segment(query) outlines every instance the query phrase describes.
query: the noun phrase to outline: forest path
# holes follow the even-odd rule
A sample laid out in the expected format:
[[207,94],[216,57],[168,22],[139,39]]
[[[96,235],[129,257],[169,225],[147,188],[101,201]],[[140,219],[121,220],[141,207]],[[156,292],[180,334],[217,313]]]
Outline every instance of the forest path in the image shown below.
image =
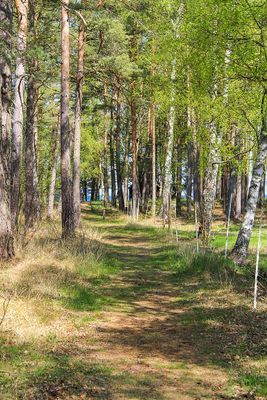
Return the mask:
[[[136,225],[122,221],[111,220],[101,221],[97,215],[88,215],[90,225],[102,232],[108,258],[121,267],[121,272],[101,287],[101,295],[111,306],[101,314],[101,320],[96,323],[96,339],[94,345],[94,361],[98,364],[110,366],[114,372],[112,385],[103,389],[102,399],[149,399],[153,400],[168,399],[233,399],[231,393],[236,390],[230,382],[223,354],[225,344],[229,337],[230,332],[224,337],[227,328],[221,327],[218,320],[222,315],[223,307],[221,302],[227,293],[220,289],[207,295],[211,288],[202,285],[192,277],[188,280],[181,279],[173,267],[178,257],[176,247],[169,236],[161,230],[142,225]],[[228,318],[229,310],[225,310],[225,317]]]
[[7,400],[196,400],[204,399],[217,400],[250,399],[257,400],[266,398],[267,390],[265,374],[266,362],[266,307],[263,300],[256,314],[251,308],[251,286],[242,286],[243,279],[224,267],[225,258],[212,253],[201,253],[197,258],[194,254],[194,239],[183,238],[182,231],[178,243],[167,231],[145,223],[134,224],[124,216],[113,210],[108,210],[103,221],[101,204],[97,203],[92,206],[83,205],[83,234],[67,242],[58,241],[59,233],[45,225],[41,236],[37,236],[20,260],[1,270],[0,278],[2,287],[11,288],[15,285],[17,295],[11,301],[4,327],[0,334],[0,399]]

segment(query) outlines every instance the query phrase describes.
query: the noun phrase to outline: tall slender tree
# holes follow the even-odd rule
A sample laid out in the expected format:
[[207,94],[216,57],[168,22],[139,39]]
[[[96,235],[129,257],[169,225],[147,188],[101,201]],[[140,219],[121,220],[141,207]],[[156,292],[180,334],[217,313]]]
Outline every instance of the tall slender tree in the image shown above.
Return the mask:
[[58,123],[56,128],[54,132],[54,141],[53,158],[52,163],[51,176],[49,188],[48,205],[48,218],[51,219],[53,218],[54,202],[55,194],[56,182],[57,170],[59,158],[59,150],[60,130],[60,118],[58,118]]
[[155,118],[155,106],[152,102],[149,108],[151,108],[150,112],[151,116],[151,129],[152,149],[152,216],[154,220],[156,216],[156,200],[157,192],[156,194],[157,189],[156,172],[156,139]]
[[16,61],[14,103],[12,126],[12,142],[11,163],[12,161],[11,170],[11,189],[12,193],[11,200],[11,212],[13,225],[16,225],[18,217],[18,213],[20,189],[21,168],[22,152],[23,131],[24,121],[24,98],[25,76],[25,55],[27,40],[27,24],[28,4],[28,0],[17,0],[15,1],[18,17],[17,49],[17,57]]
[[12,229],[10,206],[10,160],[11,138],[11,61],[10,57],[11,49],[12,27],[12,8],[9,0],[2,0],[0,10],[0,38],[1,42],[0,53],[0,127],[0,135],[0,259],[4,260],[12,258],[14,255],[14,239]]
[[260,130],[258,147],[257,152],[257,156],[253,170],[250,185],[246,209],[243,222],[241,227],[234,247],[231,256],[238,265],[244,263],[248,253],[248,248],[254,224],[256,210],[260,188],[266,167],[267,147],[267,108],[265,104],[267,96],[267,89],[264,89],[262,100],[262,122]]
[[131,117],[132,139],[132,215],[134,219],[136,219],[138,214],[138,189],[137,168],[137,130],[136,99],[135,100],[136,93],[135,95],[136,88],[136,84],[135,80],[132,84],[131,103]]
[[113,93],[112,95],[110,111],[110,122],[109,137],[110,157],[110,164],[111,184],[112,207],[116,207],[116,185],[115,166],[114,145],[114,102]]
[[69,104],[70,98],[70,40],[69,31],[70,27],[69,18],[69,0],[65,0],[61,6],[61,185],[62,207],[62,234],[63,238],[67,238],[73,235],[75,231],[74,209],[73,204],[73,186],[71,170],[71,157],[70,134],[70,125],[69,116],[70,108]]
[[[38,80],[39,66],[39,61],[34,50],[33,55],[29,62],[28,70],[29,76],[27,86],[27,102],[26,121],[25,144],[26,153],[25,156],[25,201],[24,208],[25,224],[26,228],[31,228],[37,222],[40,217],[40,205],[38,185],[38,147],[37,143],[38,137],[38,107],[40,83]],[[32,44],[33,49],[37,38],[37,27],[39,14],[37,10],[37,1],[29,0],[29,28],[32,38]]]
[[121,128],[122,130],[121,121],[121,113],[122,91],[122,86],[121,77],[117,77],[116,105],[116,137],[115,135],[116,141],[116,167],[117,187],[119,207],[119,208],[122,212],[124,209],[124,200],[123,191],[122,170],[121,160],[122,142],[122,133]]
[[108,103],[108,89],[106,80],[105,79],[104,86],[104,151],[103,170],[103,174],[104,194],[104,209],[107,207],[109,195],[108,190]]
[[175,91],[176,68],[176,59],[173,59],[172,63],[171,78],[171,101],[169,118],[169,122],[167,144],[167,149],[165,163],[164,185],[163,190],[163,196],[162,213],[164,224],[164,226],[169,218],[170,211],[171,213],[170,206],[171,189],[172,179],[172,169],[171,171],[173,152],[174,134],[175,112],[175,107],[174,103]]
[[[75,228],[79,227],[80,223],[80,212],[81,214],[80,205],[80,160],[81,138],[81,115],[82,111],[83,91],[84,69],[85,38],[85,22],[83,17],[81,16],[79,25],[78,40],[78,61],[77,65],[78,73],[77,71],[76,94],[75,121],[74,124],[74,140],[73,163],[73,198],[74,216],[74,220]],[[84,6],[85,4],[85,0],[82,0],[81,5]]]

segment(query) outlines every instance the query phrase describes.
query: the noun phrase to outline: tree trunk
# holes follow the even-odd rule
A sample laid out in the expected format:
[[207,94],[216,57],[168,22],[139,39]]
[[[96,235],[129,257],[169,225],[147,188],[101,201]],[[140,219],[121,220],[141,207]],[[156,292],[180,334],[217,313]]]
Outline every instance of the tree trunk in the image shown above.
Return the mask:
[[214,204],[216,197],[216,188],[218,169],[218,156],[217,129],[214,123],[211,123],[210,130],[210,145],[208,165],[205,172],[204,179],[202,198],[201,210],[202,228],[202,239],[204,244],[207,246],[210,235],[213,216],[213,212]]
[[136,87],[136,83],[134,81],[132,85],[131,108],[131,116],[132,138],[132,215],[135,220],[137,217],[138,209],[137,211],[138,194],[138,190],[137,167],[137,125],[136,106],[135,91]]
[[118,196],[119,204],[119,208],[122,212],[124,209],[124,201],[123,197],[122,180],[122,176],[121,155],[121,99],[122,93],[121,80],[122,79],[118,78],[117,99],[116,120],[116,166],[117,184]]
[[127,214],[128,210],[128,192],[129,176],[128,178],[129,170],[129,145],[130,147],[129,128],[128,122],[127,120],[126,131],[126,136],[125,140],[126,144],[126,148],[124,162],[124,205],[125,211]]
[[11,259],[14,255],[14,239],[12,231],[12,227],[10,207],[10,170],[11,164],[10,155],[11,145],[10,141],[11,129],[11,72],[9,55],[11,51],[12,19],[12,8],[9,0],[2,0],[0,10],[0,37],[1,41],[0,56],[0,89],[1,93],[0,110],[0,125],[1,129],[0,134],[0,223],[0,260],[6,260]]
[[83,183],[83,193],[84,201],[87,202],[88,202],[87,189],[87,180],[84,180]]
[[150,104],[151,110],[151,130],[152,150],[152,216],[154,220],[156,216],[156,202],[157,190],[156,169],[156,139],[155,118],[155,107],[153,103]]
[[216,192],[216,199],[219,201],[223,200],[222,199],[222,183],[221,185],[222,181],[221,171],[220,168],[217,175]]
[[[79,227],[80,223],[80,216],[81,212],[80,199],[81,186],[80,181],[80,159],[81,137],[81,116],[82,112],[83,90],[84,68],[85,37],[85,28],[83,20],[81,19],[79,27],[78,40],[78,61],[77,65],[78,73],[77,71],[76,94],[75,119],[74,126],[74,137],[73,160],[73,203],[74,221],[75,229]],[[84,0],[82,0],[81,5],[84,5]]]
[[176,179],[177,183],[176,194],[176,217],[181,216],[182,208],[181,198],[182,196],[182,152],[181,139],[178,139],[177,148],[177,164]]
[[192,159],[191,161],[192,147],[190,143],[187,146],[187,164],[186,183],[186,193],[187,215],[190,216],[192,211]]
[[[199,150],[197,142],[196,134],[196,132],[194,136],[193,149],[193,153],[194,157],[193,164],[193,185],[194,199],[195,203],[199,204],[200,203],[201,195],[201,183],[199,171]],[[195,131],[195,126],[194,129]]]
[[28,0],[16,0],[16,5],[19,23],[17,37],[17,49],[18,55],[16,61],[14,101],[14,105],[12,125],[12,137],[11,160],[11,190],[12,194],[11,199],[11,213],[13,226],[17,225],[18,218],[20,189],[21,169],[22,151],[24,116],[24,99],[25,77],[25,68],[24,64],[25,62],[24,58],[26,49],[27,29]]
[[225,215],[228,215],[227,210],[228,212],[228,197],[229,181],[230,179],[229,174],[229,170],[228,166],[225,166],[223,170],[222,181],[222,189],[223,207]]
[[62,203],[62,237],[65,238],[72,236],[75,231],[74,211],[73,204],[73,189],[71,173],[71,162],[70,139],[69,107],[69,95],[70,97],[69,88],[69,59],[70,55],[69,30],[69,13],[67,8],[69,4],[69,0],[66,0],[61,6],[61,50],[62,54],[61,56],[62,60],[61,73],[61,181]]
[[141,209],[143,213],[146,213],[147,208],[147,204],[149,193],[149,177],[151,169],[150,160],[151,162],[151,156],[150,158],[151,152],[151,129],[152,131],[151,124],[152,123],[151,116],[151,108],[149,107],[148,111],[148,115],[147,132],[144,145],[141,145],[141,149],[144,146],[145,150],[142,156],[143,161],[141,165],[140,170],[142,170],[141,176],[142,176],[140,180],[142,182],[141,201]]
[[242,211],[242,177],[239,173],[237,177],[236,187],[235,204],[235,217],[236,219],[240,219]]
[[[237,174],[236,167],[233,167],[230,173],[228,187],[227,206],[227,210],[226,214],[228,217],[229,213],[229,208],[231,207],[231,209],[230,218],[233,219],[235,215],[235,209],[234,205],[236,200],[236,196],[237,178]],[[230,204],[231,201],[231,205]]]
[[113,95],[112,98],[112,102],[110,112],[110,121],[111,119],[110,128],[110,140],[109,144],[110,148],[110,160],[111,180],[111,188],[112,206],[116,208],[116,180],[115,171],[114,142],[114,104]]
[[51,178],[49,189],[48,210],[48,218],[52,219],[53,217],[54,203],[55,192],[56,178],[57,168],[59,157],[59,148],[60,128],[60,121],[58,121],[58,126],[56,131],[53,155],[52,165]]
[[96,178],[93,178],[91,182],[91,202],[96,200]]
[[108,203],[109,198],[108,177],[108,106],[107,102],[108,90],[107,83],[105,80],[104,85],[104,151],[103,170],[103,174],[104,194],[104,208],[106,208]]
[[264,203],[265,189],[265,171],[264,171],[260,186],[258,202],[258,207],[262,207]]
[[246,172],[245,171],[242,175],[242,215],[245,212],[247,200],[248,188],[248,177]]
[[256,209],[259,193],[261,182],[264,174],[265,168],[266,159],[267,151],[267,112],[263,118],[263,122],[261,132],[259,144],[258,143],[257,159],[254,166],[252,174],[252,178],[250,184],[249,192],[244,220],[239,232],[236,242],[231,255],[234,261],[238,264],[243,264],[247,256],[248,252],[248,248],[254,224]]
[[37,60],[33,60],[31,68],[32,68],[31,75],[28,82],[27,93],[27,117],[25,141],[26,148],[25,161],[25,194],[26,192],[24,209],[25,221],[25,226],[27,229],[33,227],[40,217],[40,207],[38,187],[38,151],[37,147],[38,127],[38,108],[39,84],[36,79],[36,74],[38,67]]
[[176,59],[174,59],[172,63],[171,80],[171,93],[169,123],[168,135],[167,144],[167,150],[165,162],[165,173],[163,189],[163,195],[162,214],[164,225],[165,225],[169,217],[170,209],[169,209],[171,193],[171,189],[172,175],[171,168],[172,164],[173,148],[174,133],[175,111],[174,101],[175,91],[175,87],[174,87],[176,76]]

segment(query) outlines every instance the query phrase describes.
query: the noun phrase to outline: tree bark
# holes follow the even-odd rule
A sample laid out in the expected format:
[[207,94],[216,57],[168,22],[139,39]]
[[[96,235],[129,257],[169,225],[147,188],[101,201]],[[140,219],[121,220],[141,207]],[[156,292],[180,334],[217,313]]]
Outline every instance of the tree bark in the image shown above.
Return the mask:
[[171,93],[169,123],[168,135],[167,144],[167,150],[165,162],[165,172],[163,190],[163,195],[162,214],[164,225],[165,225],[169,217],[170,209],[169,210],[171,191],[172,174],[171,170],[173,151],[174,129],[175,115],[175,108],[174,104],[175,88],[174,86],[176,77],[176,59],[174,59],[172,63],[171,80]]
[[33,59],[31,67],[31,75],[28,81],[27,94],[27,118],[25,139],[26,143],[25,166],[25,193],[26,193],[24,206],[25,226],[27,229],[33,227],[40,217],[40,207],[38,187],[38,150],[37,146],[38,130],[38,108],[39,84],[36,79],[36,74],[38,67],[38,61]]
[[235,203],[235,217],[236,219],[240,219],[242,211],[242,177],[239,173],[237,176],[236,188]]
[[2,42],[0,52],[0,93],[1,97],[0,102],[0,125],[1,129],[0,134],[0,260],[10,260],[14,255],[14,239],[12,229],[12,225],[10,207],[10,171],[11,163],[10,156],[11,144],[10,142],[11,130],[11,61],[9,55],[11,51],[12,23],[12,8],[9,0],[2,0],[0,10],[0,38]]
[[216,188],[218,169],[218,146],[217,129],[215,123],[211,123],[210,130],[210,143],[209,158],[207,167],[205,172],[204,179],[202,198],[201,210],[202,228],[202,242],[207,246],[210,235],[213,216],[213,212],[214,204],[216,197]]
[[129,148],[130,144],[129,131],[129,125],[127,120],[126,131],[126,136],[125,140],[126,144],[124,163],[124,205],[125,211],[127,214],[128,210],[128,193],[129,175],[128,177],[129,171]]
[[[75,119],[74,126],[74,136],[73,159],[73,201],[74,221],[75,229],[79,227],[80,223],[81,208],[80,203],[81,184],[80,183],[80,160],[81,138],[81,119],[82,111],[83,91],[84,69],[85,36],[85,29],[84,22],[81,18],[79,26],[78,41],[78,61],[77,65],[78,73],[77,71],[76,94]],[[84,5],[85,1],[82,0],[81,5]]]
[[182,197],[182,151],[181,140],[179,137],[177,145],[177,162],[176,179],[177,183],[176,192],[176,217],[181,216],[182,210],[181,195]]
[[124,209],[124,199],[123,197],[122,178],[121,153],[121,101],[122,91],[121,80],[122,79],[118,78],[117,99],[116,120],[116,166],[117,184],[118,198],[119,204],[119,208],[122,212]]
[[97,186],[97,182],[96,178],[93,178],[91,182],[91,201],[95,201],[96,199]]
[[114,146],[114,100],[112,95],[112,102],[110,112],[110,121],[111,119],[109,135],[110,134],[109,140],[110,139],[109,143],[110,151],[110,160],[111,180],[111,188],[112,206],[116,208],[116,184],[115,167]]
[[[236,195],[237,179],[237,174],[236,167],[233,167],[230,173],[228,187],[227,206],[227,211],[226,215],[229,215],[229,209],[231,206],[231,209],[230,218],[233,219],[235,215],[235,207],[234,207],[236,199]],[[230,205],[230,200],[232,204]]]
[[190,216],[192,211],[192,146],[190,142],[187,146],[187,164],[186,183],[186,195],[187,211],[187,215]]
[[131,106],[131,116],[132,138],[132,215],[135,220],[137,217],[138,209],[137,211],[138,203],[138,190],[137,167],[137,123],[136,106],[135,91],[136,87],[136,83],[134,81],[132,85]]
[[86,202],[88,201],[87,190],[87,180],[84,180],[83,183],[83,193],[84,201]]
[[248,191],[248,177],[246,172],[243,172],[242,177],[242,215],[245,212],[246,208],[247,199]]
[[17,53],[15,77],[14,104],[12,126],[12,137],[11,160],[11,190],[12,194],[11,199],[11,213],[13,226],[16,226],[18,221],[18,214],[20,191],[21,168],[23,136],[24,116],[24,100],[25,78],[25,65],[24,67],[25,60],[24,58],[26,49],[27,37],[27,24],[28,0],[16,0],[16,6],[19,24],[18,23],[17,44]]
[[71,162],[70,139],[69,107],[69,99],[70,95],[69,88],[69,82],[70,78],[69,73],[70,62],[69,57],[70,57],[69,28],[69,13],[67,8],[69,4],[69,0],[66,0],[61,6],[61,48],[62,56],[61,64],[62,62],[61,71],[61,181],[62,203],[62,237],[65,238],[72,236],[75,231],[74,211],[73,202],[73,187],[71,173]]
[[107,83],[105,80],[104,85],[104,152],[103,169],[103,173],[104,193],[104,208],[106,208],[108,203],[109,198],[108,177],[108,103],[108,98],[107,100],[108,94],[108,90]]
[[58,121],[58,125],[55,136],[55,140],[53,152],[52,168],[51,173],[51,179],[49,188],[48,209],[48,218],[52,219],[53,217],[54,204],[55,190],[56,180],[57,168],[59,157],[59,149],[60,129],[60,121]]
[[200,204],[201,194],[201,181],[199,171],[199,149],[197,141],[196,125],[195,127],[196,122],[194,120],[193,125],[193,154],[194,158],[193,163],[193,185],[194,199],[195,203]]
[[253,169],[246,209],[243,223],[241,227],[234,247],[231,256],[237,264],[243,264],[248,254],[248,249],[251,236],[254,224],[256,210],[260,187],[262,179],[264,174],[267,152],[267,113],[265,112],[263,119],[257,153],[257,158]]
[[156,169],[156,139],[155,118],[155,106],[152,102],[150,105],[151,109],[150,114],[151,112],[151,130],[152,150],[152,216],[155,221],[156,213],[156,202],[157,190]]

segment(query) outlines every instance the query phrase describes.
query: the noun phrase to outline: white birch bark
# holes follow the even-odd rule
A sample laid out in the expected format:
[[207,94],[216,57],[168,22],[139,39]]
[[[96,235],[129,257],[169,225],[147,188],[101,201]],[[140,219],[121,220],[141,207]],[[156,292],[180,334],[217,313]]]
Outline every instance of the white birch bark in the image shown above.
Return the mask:
[[176,59],[172,60],[171,81],[171,102],[169,120],[168,138],[167,145],[167,150],[165,162],[165,175],[163,191],[163,218],[164,224],[167,222],[169,213],[170,212],[169,207],[169,200],[171,193],[171,189],[172,177],[171,168],[173,152],[174,129],[175,117],[175,105],[174,107],[175,90],[176,66]]
[[203,188],[202,201],[202,239],[204,244],[207,244],[210,236],[213,214],[214,203],[216,198],[217,176],[218,172],[219,158],[220,157],[219,152],[220,137],[216,126],[213,121],[210,126],[210,144],[208,165],[205,172]]
[[267,154],[267,113],[265,110],[265,113],[261,130],[257,153],[257,158],[253,170],[249,190],[249,192],[244,220],[239,232],[235,245],[232,252],[232,257],[234,261],[238,264],[243,264],[248,254],[248,249],[251,236],[254,224],[256,210],[260,187],[263,176],[265,169],[266,160]]
[[17,38],[17,53],[15,77],[14,104],[12,123],[11,172],[11,212],[13,225],[17,224],[20,187],[21,164],[22,154],[23,130],[24,116],[24,100],[25,78],[25,68],[24,64],[25,62],[24,57],[26,49],[27,39],[27,24],[28,4],[28,0],[16,0],[16,6],[18,14],[18,18],[19,22]]
[[[202,199],[201,209],[202,219],[202,240],[205,245],[209,244],[208,243],[211,231],[213,216],[213,210],[216,198],[217,181],[218,169],[220,161],[220,151],[221,135],[215,121],[213,120],[210,125],[210,143],[208,163],[205,174],[204,179]],[[225,51],[225,57],[224,61],[225,67],[226,72],[229,66],[231,52],[228,46]],[[228,83],[227,78],[224,87],[224,96],[226,104],[228,101]],[[218,90],[216,82],[213,91],[213,100],[216,100]],[[215,71],[214,77],[216,78],[217,71]]]
[[[165,163],[165,171],[163,187],[162,200],[162,212],[163,224],[165,225],[168,220],[170,216],[171,211],[169,206],[170,202],[172,178],[172,173],[171,169],[173,154],[174,131],[175,117],[175,91],[176,69],[177,59],[173,57],[171,68],[171,85],[170,104],[169,125],[168,132],[167,149]],[[184,2],[182,1],[178,10],[177,21],[171,20],[174,30],[175,39],[179,39],[179,32],[184,10]]]

